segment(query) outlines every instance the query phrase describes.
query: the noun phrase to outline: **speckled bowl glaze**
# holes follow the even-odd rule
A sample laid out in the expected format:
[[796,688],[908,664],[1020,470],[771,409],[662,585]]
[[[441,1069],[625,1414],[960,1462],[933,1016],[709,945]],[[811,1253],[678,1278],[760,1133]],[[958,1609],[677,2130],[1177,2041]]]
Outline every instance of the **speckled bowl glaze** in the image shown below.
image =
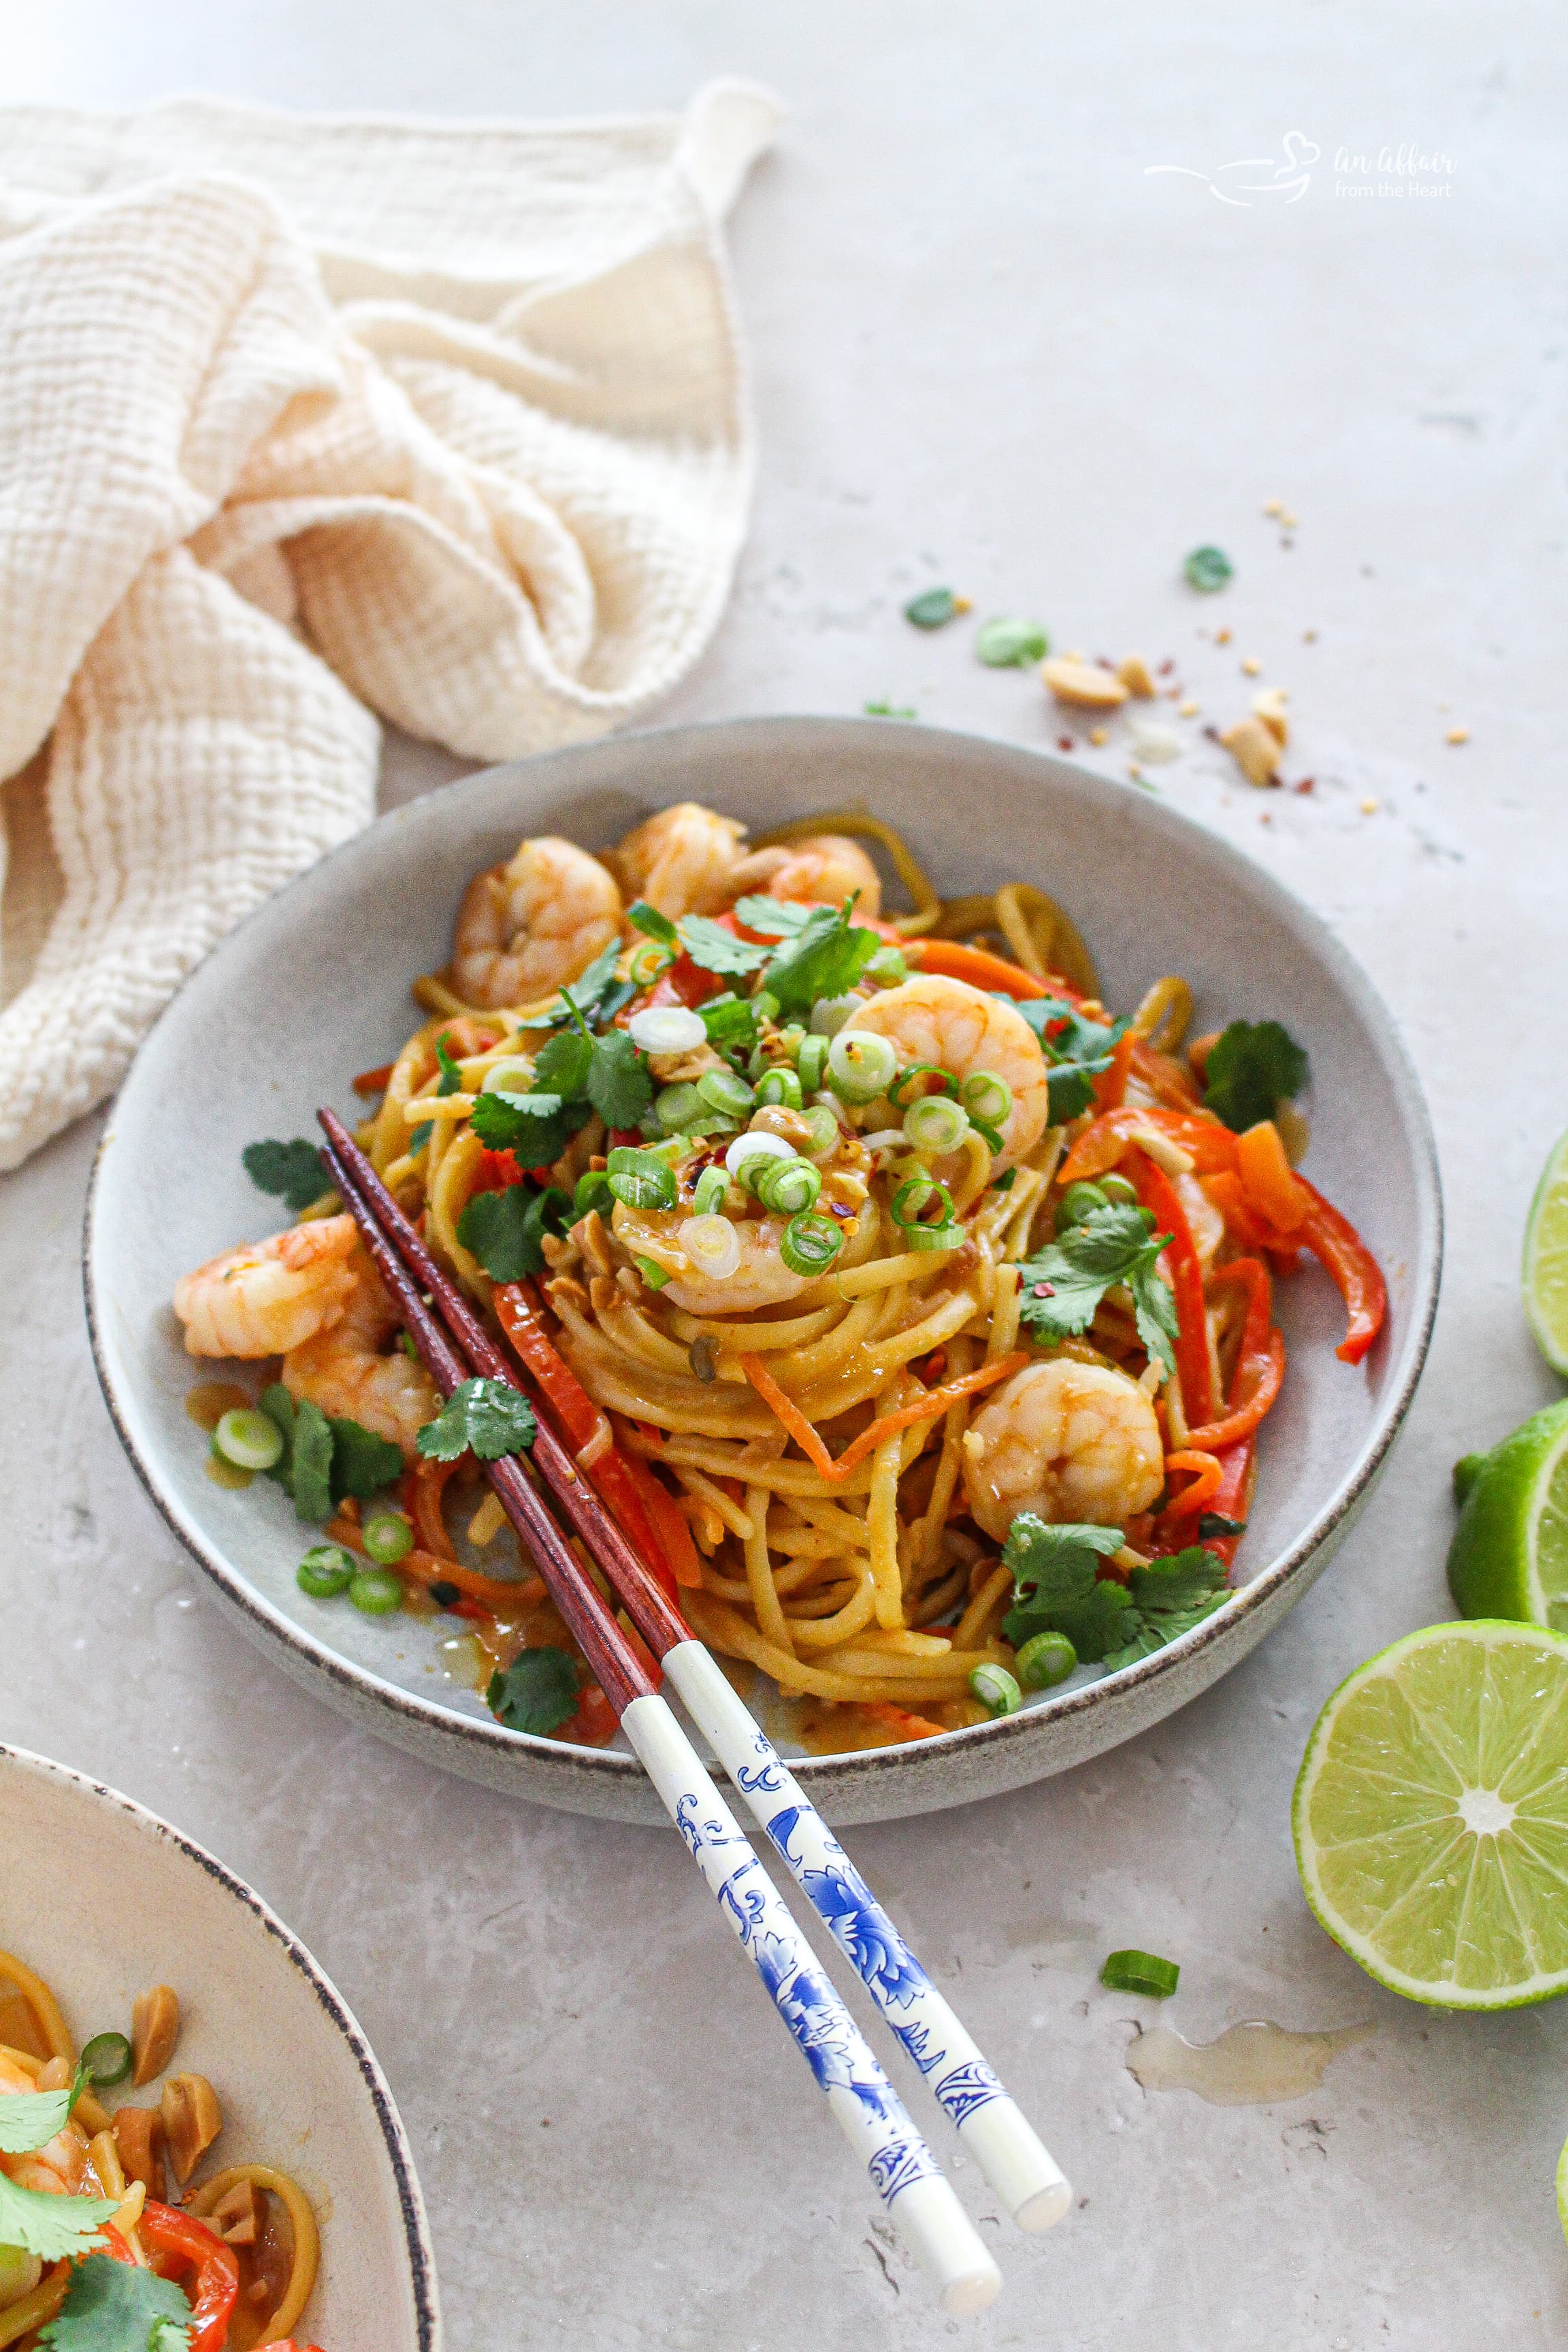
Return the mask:
[[408,982],[446,961],[455,904],[472,872],[547,830],[602,847],[649,810],[697,798],[762,830],[789,818],[858,801],[901,829],[949,894],[1026,877],[1059,898],[1088,939],[1110,1001],[1125,1008],[1162,972],[1184,971],[1196,991],[1198,1027],[1282,1014],[1312,1056],[1310,1175],[1363,1230],[1390,1280],[1389,1326],[1359,1370],[1336,1360],[1343,1309],[1326,1276],[1310,1270],[1282,1288],[1279,1313],[1292,1353],[1285,1394],[1265,1426],[1254,1515],[1237,1565],[1245,1582],[1223,1612],[1137,1665],[1041,1696],[1017,1716],[905,1748],[805,1760],[798,1769],[821,1811],[840,1823],[907,1815],[1005,1790],[1082,1761],[1163,1719],[1248,1654],[1321,1571],[1363,1503],[1409,1404],[1426,1352],[1440,1279],[1441,1213],[1434,1147],[1418,1084],[1378,996],[1328,929],[1261,870],[1165,803],[1048,755],[912,725],[786,717],[624,736],[475,775],[388,815],[258,910],[194,973],[144,1044],[110,1118],[90,1195],[85,1248],[87,1297],[99,1373],[118,1429],[151,1494],[238,1625],[292,1675],[365,1728],[476,1780],[559,1806],[635,1821],[662,1820],[658,1799],[629,1752],[577,1749],[501,1729],[475,1698],[440,1681],[427,1622],[369,1619],[297,1591],[301,1529],[276,1488],[228,1494],[212,1484],[182,1399],[196,1376],[168,1304],[180,1274],[273,1222],[239,1166],[242,1146],[259,1136],[310,1133],[318,1103],[348,1108],[350,1075],[392,1056],[414,1024]]
[[126,1797],[68,1769],[13,1748],[0,1747],[0,1944],[50,1981],[79,2043],[96,2032],[128,2029],[133,1998],[157,1982],[173,1984],[182,2002],[178,2063],[211,2079],[225,2112],[220,2159],[271,2163],[292,2173],[309,2195],[322,2224],[322,2268],[300,2336],[340,2352],[439,2352],[442,2337],[434,2264],[418,2181],[391,2093],[358,2024],[308,1951],[249,1887],[174,1829]]

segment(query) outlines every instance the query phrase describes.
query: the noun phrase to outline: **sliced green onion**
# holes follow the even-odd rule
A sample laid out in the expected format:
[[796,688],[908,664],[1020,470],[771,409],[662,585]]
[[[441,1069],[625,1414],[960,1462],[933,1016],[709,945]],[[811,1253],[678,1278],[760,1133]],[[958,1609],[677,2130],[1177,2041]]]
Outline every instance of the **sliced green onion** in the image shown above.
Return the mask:
[[809,1033],[803,1038],[796,1059],[796,1069],[804,1095],[820,1091],[824,1082],[829,1043],[827,1037]]
[[633,951],[628,966],[628,976],[638,988],[645,988],[653,984],[676,959],[667,947],[655,940],[646,940]]
[[742,1251],[741,1237],[737,1226],[722,1214],[703,1213],[688,1217],[677,1230],[676,1241],[702,1276],[721,1281],[733,1274],[740,1265]]
[[764,989],[756,992],[749,1001],[755,1019],[759,1022],[774,1022],[781,1008],[780,1002],[774,994]]
[[674,1172],[668,1160],[653,1152],[620,1145],[608,1153],[606,1172],[610,1191],[616,1199],[633,1210],[659,1211],[675,1207],[679,1197]]
[[480,1092],[527,1094],[533,1088],[533,1066],[531,1061],[518,1056],[508,1056],[494,1062],[486,1072],[481,1083]]
[[1017,1680],[1005,1666],[986,1661],[973,1668],[968,1678],[970,1690],[996,1718],[1017,1713],[1022,1706],[1022,1694]]
[[888,945],[877,951],[865,968],[865,976],[883,986],[898,985],[909,977],[909,968],[906,959],[897,948]]
[[757,1196],[769,1210],[790,1217],[814,1209],[822,1187],[821,1171],[808,1160],[798,1158],[786,1161],[773,1160],[763,1166],[754,1187]]
[[902,1237],[907,1247],[912,1251],[939,1252],[961,1247],[967,1237],[963,1226],[956,1221],[934,1225],[916,1224],[904,1230]]
[[1180,1971],[1179,1965],[1148,1953],[1133,1949],[1113,1951],[1105,1961],[1099,1981],[1110,1989],[1163,2000],[1176,1990]]
[[844,1246],[841,1230],[827,1217],[804,1213],[792,1218],[781,1237],[780,1255],[785,1265],[795,1274],[806,1276],[817,1276],[829,1268]]
[[810,1032],[814,1034],[830,1038],[837,1034],[861,1008],[863,1000],[851,992],[837,997],[820,999],[814,1006],[809,1020]]
[[631,1016],[626,1028],[634,1045],[647,1052],[662,1055],[689,1052],[707,1043],[707,1030],[700,1013],[682,1005],[646,1007]]
[[109,2032],[92,2037],[82,2050],[79,2063],[86,2072],[89,2084],[96,2089],[110,2088],[126,2080],[132,2071],[133,2056],[131,2042],[122,2033]]
[[353,1555],[340,1545],[323,1544],[310,1548],[295,1570],[298,1587],[312,1598],[332,1598],[348,1588],[356,1572],[356,1563]]
[[703,1118],[707,1108],[696,1085],[689,1082],[681,1082],[662,1088],[655,1099],[654,1110],[661,1125],[669,1135],[688,1132],[693,1124]]
[[634,1258],[634,1265],[647,1286],[657,1292],[666,1286],[672,1277],[669,1271],[647,1256],[638,1255]]
[[574,1218],[580,1219],[595,1211],[603,1215],[612,1211],[615,1197],[610,1189],[606,1171],[590,1170],[578,1178],[574,1193]]
[[729,1174],[749,1189],[755,1189],[744,1172],[747,1165],[760,1160],[772,1159],[791,1160],[798,1156],[794,1146],[783,1138],[767,1132],[752,1129],[736,1138],[726,1150],[724,1163]]
[[970,1117],[962,1104],[944,1095],[931,1095],[913,1102],[904,1118],[903,1129],[909,1142],[918,1150],[941,1154],[954,1150],[970,1129]]
[[376,1564],[389,1566],[404,1558],[414,1547],[414,1532],[408,1518],[398,1511],[382,1510],[372,1514],[364,1521],[362,1533],[365,1551]]
[[729,1180],[726,1171],[720,1166],[710,1165],[703,1170],[697,1181],[692,1204],[693,1214],[698,1217],[707,1216],[714,1213],[721,1204],[729,1189]]
[[703,1102],[711,1109],[721,1114],[739,1118],[747,1116],[753,1107],[756,1099],[752,1087],[734,1071],[726,1069],[706,1071],[696,1082],[697,1091]]
[[271,1468],[281,1457],[284,1438],[278,1425],[267,1414],[253,1409],[238,1408],[226,1411],[218,1421],[213,1433],[213,1445],[222,1458],[242,1470],[263,1471]]
[[1058,1203],[1055,1213],[1055,1229],[1058,1236],[1084,1223],[1094,1212],[1108,1205],[1106,1193],[1098,1184],[1088,1181],[1078,1181],[1069,1186]]
[[816,1103],[804,1108],[802,1115],[811,1131],[811,1139],[807,1149],[807,1157],[819,1161],[826,1159],[837,1149],[845,1131],[832,1107],[825,1103]]
[[828,1085],[844,1099],[854,1104],[871,1102],[886,1093],[897,1076],[897,1054],[890,1041],[878,1034],[845,1028],[835,1034],[828,1050],[826,1066]]
[[1135,1188],[1129,1180],[1116,1173],[1108,1173],[1098,1180],[1101,1191],[1107,1201],[1119,1204],[1136,1205],[1138,1197]]
[[1068,1678],[1079,1663],[1074,1644],[1064,1633],[1049,1631],[1035,1634],[1018,1650],[1015,1663],[1019,1680],[1029,1688],[1050,1688]]
[[997,1126],[1005,1122],[1013,1108],[1014,1098],[1012,1090],[1005,1081],[989,1071],[981,1070],[972,1074],[963,1084],[960,1097],[965,1108],[974,1119]]
[[349,1598],[353,1605],[365,1614],[376,1616],[394,1612],[401,1607],[404,1600],[403,1580],[388,1567],[373,1567],[357,1570],[348,1586]]
[[925,1077],[935,1077],[942,1082],[939,1092],[951,1096],[957,1092],[956,1081],[950,1073],[934,1065],[916,1065],[904,1070],[888,1090],[888,1098],[894,1108],[902,1110],[909,1106],[908,1089],[914,1081]]
[[801,1082],[795,1069],[784,1065],[771,1066],[760,1079],[756,1090],[756,1101],[763,1105],[780,1105],[797,1110],[802,1109],[804,1098]]
[[955,1214],[952,1197],[945,1186],[926,1176],[911,1176],[899,1186],[891,1200],[890,1213],[895,1225],[907,1232],[918,1226],[921,1211],[929,1206],[933,1198],[940,1198],[942,1213],[941,1223],[952,1223]]

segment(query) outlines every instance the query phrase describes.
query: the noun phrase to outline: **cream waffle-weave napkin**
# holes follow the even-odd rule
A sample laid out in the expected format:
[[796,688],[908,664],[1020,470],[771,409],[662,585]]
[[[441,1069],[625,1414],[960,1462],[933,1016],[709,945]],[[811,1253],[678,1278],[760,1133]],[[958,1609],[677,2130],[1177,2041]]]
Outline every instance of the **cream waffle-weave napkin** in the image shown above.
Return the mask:
[[602,733],[641,714],[689,668],[721,614],[747,517],[752,465],[744,371],[727,284],[720,224],[781,110],[765,90],[729,82],[702,90],[685,114],[557,125],[309,120],[191,99],[122,119],[0,109],[0,1168],[10,1167],[113,1089],[144,1031],[182,977],[231,925],[373,814],[381,715],[473,759],[504,759]]

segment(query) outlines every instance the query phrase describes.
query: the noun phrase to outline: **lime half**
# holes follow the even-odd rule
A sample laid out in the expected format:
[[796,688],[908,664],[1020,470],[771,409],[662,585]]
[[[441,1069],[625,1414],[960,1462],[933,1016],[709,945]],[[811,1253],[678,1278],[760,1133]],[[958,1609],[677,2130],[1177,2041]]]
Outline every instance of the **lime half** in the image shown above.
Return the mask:
[[1443,2008],[1479,2010],[1517,2006],[1568,1991],[1568,1640],[1534,1625],[1475,1621],[1440,1625],[1410,1635],[1359,1668],[1331,1697],[1313,1729],[1295,1790],[1292,1816],[1298,1866],[1309,1904],[1328,1933],[1379,1982],[1408,1997]]
[[1568,1137],[1566,1133],[1554,1146],[1539,1181],[1527,1220],[1522,1268],[1522,1291],[1524,1310],[1542,1352],[1552,1369],[1568,1377]]
[[1458,1606],[1466,1617],[1516,1619],[1568,1632],[1568,1401],[1541,1410],[1492,1451],[1472,1473],[1447,1560],[1448,1580]]
[[1559,2220],[1566,2240],[1568,2240],[1568,2143],[1565,2144],[1560,2155],[1556,2174],[1556,2197]]

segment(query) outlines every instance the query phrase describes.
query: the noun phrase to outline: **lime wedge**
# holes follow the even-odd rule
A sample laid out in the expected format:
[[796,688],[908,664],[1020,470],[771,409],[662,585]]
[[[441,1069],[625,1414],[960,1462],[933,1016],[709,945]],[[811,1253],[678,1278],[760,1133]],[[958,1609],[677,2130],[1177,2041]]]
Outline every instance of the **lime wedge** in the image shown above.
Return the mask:
[[1522,1292],[1525,1313],[1542,1355],[1553,1370],[1568,1377],[1568,1137],[1566,1133],[1554,1146],[1539,1181],[1527,1220],[1522,1268]]
[[1475,1457],[1466,1457],[1468,1486],[1447,1560],[1448,1580],[1457,1604],[1465,1617],[1516,1619],[1568,1632],[1568,1400],[1538,1412],[1474,1467]]
[[1292,1816],[1298,1866],[1308,1902],[1326,1931],[1379,1983],[1440,2008],[1479,2010],[1517,2006],[1568,1991],[1568,1640],[1534,1625],[1475,1621],[1438,1625],[1410,1635],[1359,1668],[1331,1697],[1313,1729],[1295,1790]]

